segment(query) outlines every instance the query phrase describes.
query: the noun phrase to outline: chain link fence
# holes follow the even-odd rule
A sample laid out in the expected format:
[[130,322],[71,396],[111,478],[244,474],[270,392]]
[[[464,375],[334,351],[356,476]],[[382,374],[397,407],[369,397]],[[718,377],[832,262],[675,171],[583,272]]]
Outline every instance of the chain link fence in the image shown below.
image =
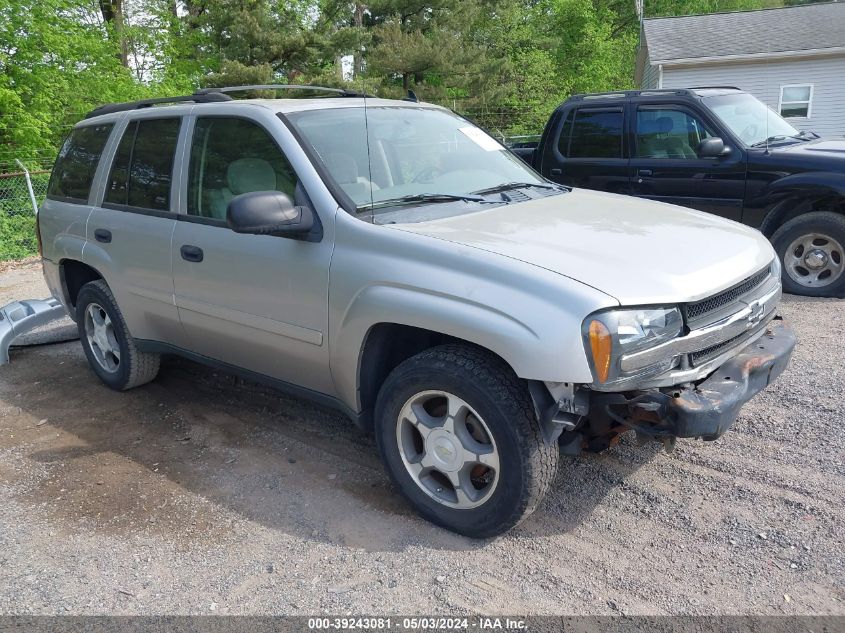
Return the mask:
[[[25,173],[17,163],[0,163],[0,261],[23,258],[35,254],[37,250],[37,241],[35,231],[35,216]],[[32,187],[37,204],[41,204],[46,194],[51,165],[45,161],[36,161],[36,168],[29,170]]]

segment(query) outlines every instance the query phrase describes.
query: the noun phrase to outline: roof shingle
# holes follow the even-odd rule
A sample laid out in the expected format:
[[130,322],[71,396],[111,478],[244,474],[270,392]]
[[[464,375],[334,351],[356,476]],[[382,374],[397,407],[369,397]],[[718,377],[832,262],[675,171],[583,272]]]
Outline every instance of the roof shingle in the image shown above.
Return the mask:
[[831,2],[773,9],[674,17],[645,19],[643,23],[645,40],[652,63],[682,59],[702,58],[845,47],[845,2]]

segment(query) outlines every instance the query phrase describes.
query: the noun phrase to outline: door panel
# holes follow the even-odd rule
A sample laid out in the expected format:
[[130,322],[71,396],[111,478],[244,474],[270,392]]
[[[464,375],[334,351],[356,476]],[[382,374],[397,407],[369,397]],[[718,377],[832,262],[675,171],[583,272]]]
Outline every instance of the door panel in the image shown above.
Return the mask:
[[176,150],[181,122],[179,117],[137,119],[129,123],[123,133],[105,182],[104,203],[93,210],[88,221],[85,261],[104,273],[133,337],[178,344],[185,339],[174,302],[171,262],[171,238],[176,225],[171,189]]
[[[85,262],[102,271],[116,299],[133,337],[176,344],[183,340],[183,332],[173,300],[173,284],[171,272],[171,237],[177,221],[171,218],[95,207],[88,221],[88,243],[85,250]],[[94,231],[109,231],[111,241],[105,242],[96,239]]]
[[280,143],[259,123],[239,117],[197,117],[187,160],[186,214],[177,222],[173,244],[174,281],[177,305],[192,350],[206,357],[324,393],[333,393],[328,360],[327,330],[328,312],[328,276],[333,240],[312,242],[275,236],[239,234],[229,229],[224,219],[228,202],[235,196],[252,191],[275,190],[289,194],[297,204],[311,204],[296,175],[280,148]]
[[732,148],[729,155],[716,159],[705,159],[697,157],[696,148],[701,140],[715,135],[712,128],[705,123],[701,117],[681,106],[639,106],[634,117],[634,149],[630,163],[631,187],[633,195],[701,210],[739,221],[741,217],[745,186],[745,162],[737,148]]

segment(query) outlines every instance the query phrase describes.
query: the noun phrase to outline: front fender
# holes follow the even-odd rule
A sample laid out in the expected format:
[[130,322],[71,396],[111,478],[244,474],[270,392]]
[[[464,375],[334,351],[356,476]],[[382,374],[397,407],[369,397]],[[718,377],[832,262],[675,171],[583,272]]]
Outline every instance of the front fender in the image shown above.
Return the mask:
[[440,293],[427,289],[378,284],[364,288],[354,299],[341,323],[339,341],[341,345],[357,341],[363,343],[368,332],[378,323],[389,323],[414,327],[435,332],[470,342],[492,351],[508,362],[519,375],[531,374],[532,369],[526,357],[540,351],[541,343],[539,334],[529,325],[495,307],[486,305],[463,298]]
[[772,182],[762,190],[760,203],[756,206],[765,208],[767,211],[760,227],[761,232],[770,238],[775,230],[786,221],[797,204],[807,200],[830,197],[840,197],[845,198],[845,174],[833,172],[823,172],[815,171],[789,175]]
[[331,265],[329,335],[331,369],[337,395],[350,407],[360,412],[359,371],[364,343],[373,327],[385,323],[422,329],[472,343],[493,352],[506,361],[520,378],[539,381],[588,383],[593,380],[581,338],[582,319],[595,310],[618,305],[616,299],[569,278],[538,267],[473,248],[341,217],[338,224],[340,234]]
[[771,182],[762,192],[763,196],[771,198],[775,196],[790,195],[804,191],[818,191],[832,194],[845,195],[845,173],[814,171],[793,174]]

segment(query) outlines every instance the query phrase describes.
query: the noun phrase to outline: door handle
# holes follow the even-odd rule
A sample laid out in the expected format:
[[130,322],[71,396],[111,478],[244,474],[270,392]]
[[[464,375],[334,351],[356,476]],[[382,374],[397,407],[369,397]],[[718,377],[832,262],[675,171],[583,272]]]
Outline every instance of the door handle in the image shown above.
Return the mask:
[[183,245],[180,249],[181,257],[185,260],[191,262],[202,262],[204,254],[202,249],[196,246],[190,245]]
[[638,171],[638,175],[640,176],[644,176],[648,177],[653,175],[653,171],[650,169],[639,169]]
[[549,171],[551,175],[556,176],[562,175],[562,169],[560,168],[553,168]]
[[112,235],[111,232],[105,229],[97,228],[94,232],[95,239],[99,242],[104,243],[110,243],[112,239]]

